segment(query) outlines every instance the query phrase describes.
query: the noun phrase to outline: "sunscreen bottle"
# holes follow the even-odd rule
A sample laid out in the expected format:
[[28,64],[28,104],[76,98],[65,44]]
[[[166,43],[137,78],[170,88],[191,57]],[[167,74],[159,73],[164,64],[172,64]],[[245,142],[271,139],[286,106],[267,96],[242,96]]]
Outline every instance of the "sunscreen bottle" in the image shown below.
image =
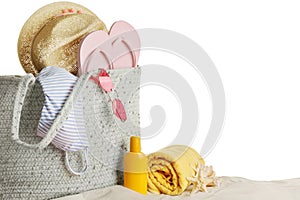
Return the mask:
[[140,137],[134,136],[130,138],[130,152],[129,152],[125,155],[124,162],[124,186],[130,189],[140,193],[143,194],[147,194],[147,158],[144,153],[141,152],[141,144]]

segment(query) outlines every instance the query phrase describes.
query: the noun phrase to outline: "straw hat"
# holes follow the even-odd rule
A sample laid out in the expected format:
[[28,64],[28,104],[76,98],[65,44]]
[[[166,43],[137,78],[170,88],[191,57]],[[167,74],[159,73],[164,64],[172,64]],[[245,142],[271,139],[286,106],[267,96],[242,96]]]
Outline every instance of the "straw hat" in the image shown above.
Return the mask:
[[36,75],[46,66],[56,66],[64,68],[73,74],[77,74],[78,69],[77,64],[77,52],[79,44],[82,38],[87,35],[87,34],[96,30],[102,30],[107,31],[105,25],[96,15],[86,8],[77,4],[69,2],[57,2],[45,6],[36,11],[27,21],[21,30],[18,42],[18,51],[19,59],[25,71]]

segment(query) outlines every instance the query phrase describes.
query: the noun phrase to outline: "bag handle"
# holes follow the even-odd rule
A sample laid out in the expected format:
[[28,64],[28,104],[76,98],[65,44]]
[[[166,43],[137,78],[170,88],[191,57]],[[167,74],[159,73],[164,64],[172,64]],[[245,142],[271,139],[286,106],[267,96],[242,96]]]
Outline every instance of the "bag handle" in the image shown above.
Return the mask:
[[11,128],[12,135],[12,139],[19,144],[31,148],[43,149],[47,147],[52,141],[55,137],[57,133],[60,129],[62,125],[67,119],[70,111],[74,102],[77,98],[81,92],[84,87],[87,83],[92,75],[92,72],[89,72],[84,75],[79,77],[74,87],[72,92],[66,101],[62,109],[54,121],[48,132],[42,140],[38,143],[34,144],[30,144],[20,140],[19,135],[19,129],[22,109],[23,109],[25,98],[28,91],[29,85],[35,83],[35,78],[32,74],[28,74],[22,77],[18,87],[14,105],[13,115],[12,122],[12,130]]
[[81,156],[85,159],[85,163],[82,158],[82,164],[85,166],[79,171],[75,171],[71,166],[69,160],[69,152],[67,151],[65,151],[65,161],[66,167],[68,171],[75,175],[79,175],[79,176],[84,174],[86,171],[88,167],[88,150],[87,147],[84,151],[84,156]]

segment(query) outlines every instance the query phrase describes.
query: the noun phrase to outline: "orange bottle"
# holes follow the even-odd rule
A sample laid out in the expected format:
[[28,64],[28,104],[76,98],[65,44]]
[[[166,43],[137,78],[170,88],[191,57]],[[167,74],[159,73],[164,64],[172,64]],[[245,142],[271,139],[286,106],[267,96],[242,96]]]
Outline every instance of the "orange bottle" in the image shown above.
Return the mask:
[[130,138],[130,152],[129,152],[125,155],[124,162],[124,186],[142,194],[147,194],[147,158],[144,153],[141,152],[141,144],[140,137],[134,136]]

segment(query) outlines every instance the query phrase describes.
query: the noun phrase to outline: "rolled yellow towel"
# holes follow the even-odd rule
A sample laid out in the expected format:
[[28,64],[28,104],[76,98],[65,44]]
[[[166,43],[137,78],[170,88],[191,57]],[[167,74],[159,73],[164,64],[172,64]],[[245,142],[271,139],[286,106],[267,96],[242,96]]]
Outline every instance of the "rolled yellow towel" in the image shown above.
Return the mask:
[[187,146],[181,145],[172,145],[174,146],[169,146],[154,153],[148,155],[148,190],[153,193],[159,194],[178,195],[182,193],[191,183],[186,179],[195,175],[195,168],[197,168],[198,164],[204,165],[204,161],[202,157],[193,149]]

